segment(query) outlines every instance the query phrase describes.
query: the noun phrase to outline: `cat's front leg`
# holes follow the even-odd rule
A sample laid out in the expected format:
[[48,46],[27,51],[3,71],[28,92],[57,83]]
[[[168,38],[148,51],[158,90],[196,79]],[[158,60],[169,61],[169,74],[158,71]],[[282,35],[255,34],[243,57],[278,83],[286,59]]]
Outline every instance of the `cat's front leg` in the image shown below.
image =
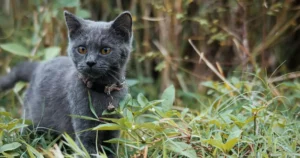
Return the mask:
[[[108,143],[104,142],[107,140],[118,137],[119,135],[119,131],[93,131],[89,130],[81,133],[83,127],[79,125],[80,126],[74,126],[76,127],[75,130],[78,131],[79,131],[77,135],[76,142],[79,147],[82,146],[79,144],[83,143],[82,144],[90,155],[93,157],[95,157],[91,155],[97,155],[100,153],[105,153],[106,154],[108,158],[113,158],[115,157],[115,153],[117,149],[117,145],[116,144]],[[96,122],[90,121],[92,122],[87,121],[81,122],[77,120],[76,123],[84,124],[86,125],[90,123],[92,127],[95,127],[94,123],[98,124],[100,123]],[[103,152],[102,150],[103,148],[104,150]]]
[[101,140],[97,140],[96,131],[91,131],[91,127],[92,128],[96,126],[96,123],[93,121],[89,121],[85,120],[83,121],[79,119],[73,119],[73,124],[74,130],[76,133],[76,143],[80,148],[82,144],[89,154],[90,155],[98,154],[97,146],[101,143],[98,142]]
[[[72,117],[72,124],[76,137],[76,142],[79,147],[81,147],[81,142],[89,154],[97,154],[96,142],[100,142],[96,139],[96,132],[91,130],[91,129],[99,124],[99,122],[85,119],[84,118]],[[71,115],[81,116],[94,117],[92,113],[89,108],[88,99],[86,95],[84,95],[84,92],[78,91],[77,92],[77,93],[72,95],[76,97],[74,97],[70,98],[70,107],[69,107]]]

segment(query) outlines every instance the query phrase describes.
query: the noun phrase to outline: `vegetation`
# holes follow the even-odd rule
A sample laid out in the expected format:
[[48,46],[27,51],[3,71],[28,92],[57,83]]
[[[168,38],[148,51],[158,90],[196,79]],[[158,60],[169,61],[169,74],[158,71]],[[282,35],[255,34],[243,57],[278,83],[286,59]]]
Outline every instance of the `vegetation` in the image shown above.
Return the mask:
[[[298,1],[267,0],[258,2],[230,0],[226,1],[210,0],[163,0],[140,1],[132,0],[100,1],[92,0],[84,1],[74,0],[54,1],[26,0],[3,0],[0,12],[0,72],[4,75],[8,69],[17,63],[26,60],[48,60],[59,55],[66,55],[67,37],[62,11],[66,9],[86,18],[110,20],[123,10],[130,10],[134,19],[134,48],[128,71],[128,78],[127,82],[130,87],[130,93],[122,102],[116,113],[125,116],[120,119],[100,119],[85,117],[81,118],[111,122],[97,126],[92,130],[121,130],[121,137],[110,140],[110,142],[119,144],[118,157],[125,157],[247,157],[300,157],[300,123],[299,118],[300,107],[299,56],[300,14]],[[18,83],[13,90],[0,94],[0,157],[72,157],[76,155],[87,157],[85,150],[75,144],[73,140],[66,134],[55,138],[49,134],[40,135],[26,128],[31,123],[21,118],[21,105],[26,83]],[[20,133],[21,129],[28,131]],[[100,153],[104,158],[106,153]]]

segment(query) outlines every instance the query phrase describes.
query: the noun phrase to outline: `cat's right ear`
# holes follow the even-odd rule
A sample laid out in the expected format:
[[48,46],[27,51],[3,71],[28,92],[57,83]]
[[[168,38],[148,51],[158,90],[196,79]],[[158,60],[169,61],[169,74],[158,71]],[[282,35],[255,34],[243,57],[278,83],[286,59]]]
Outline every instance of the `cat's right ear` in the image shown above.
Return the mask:
[[71,13],[67,11],[64,11],[64,14],[66,23],[69,33],[70,37],[72,37],[72,35],[76,33],[82,26],[82,19],[77,17]]

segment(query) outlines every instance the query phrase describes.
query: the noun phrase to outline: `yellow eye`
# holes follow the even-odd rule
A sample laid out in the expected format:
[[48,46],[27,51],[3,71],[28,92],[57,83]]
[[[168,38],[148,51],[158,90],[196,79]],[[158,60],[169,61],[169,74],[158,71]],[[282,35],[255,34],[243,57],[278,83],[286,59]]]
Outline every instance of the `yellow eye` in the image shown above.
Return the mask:
[[106,55],[110,53],[111,52],[111,48],[105,47],[107,48],[102,48],[100,52],[102,55]]
[[79,47],[78,48],[78,52],[81,54],[86,54],[87,53],[87,49],[85,47],[81,46]]

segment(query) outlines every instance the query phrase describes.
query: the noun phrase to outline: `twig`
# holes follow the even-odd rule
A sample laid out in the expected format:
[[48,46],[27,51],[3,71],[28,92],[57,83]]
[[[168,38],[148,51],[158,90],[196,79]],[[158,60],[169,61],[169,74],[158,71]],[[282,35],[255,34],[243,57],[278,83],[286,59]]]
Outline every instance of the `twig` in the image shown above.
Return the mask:
[[271,83],[278,82],[290,79],[293,79],[300,78],[300,71],[298,72],[293,72],[280,76],[268,79],[268,83]]
[[151,21],[155,21],[153,22],[157,21],[161,21],[165,20],[165,18],[159,17],[158,18],[152,17],[143,16],[142,19],[144,20]]
[[144,154],[143,158],[147,158],[148,149],[148,145],[146,145],[144,150]]
[[224,82],[231,88],[238,93],[247,100],[249,99],[245,96],[235,87],[221,75],[215,67],[208,61],[204,55],[204,53],[202,52],[200,53],[198,49],[196,47],[191,40],[190,38],[189,40],[188,40],[191,45],[199,56],[201,61],[202,59],[208,67]]

